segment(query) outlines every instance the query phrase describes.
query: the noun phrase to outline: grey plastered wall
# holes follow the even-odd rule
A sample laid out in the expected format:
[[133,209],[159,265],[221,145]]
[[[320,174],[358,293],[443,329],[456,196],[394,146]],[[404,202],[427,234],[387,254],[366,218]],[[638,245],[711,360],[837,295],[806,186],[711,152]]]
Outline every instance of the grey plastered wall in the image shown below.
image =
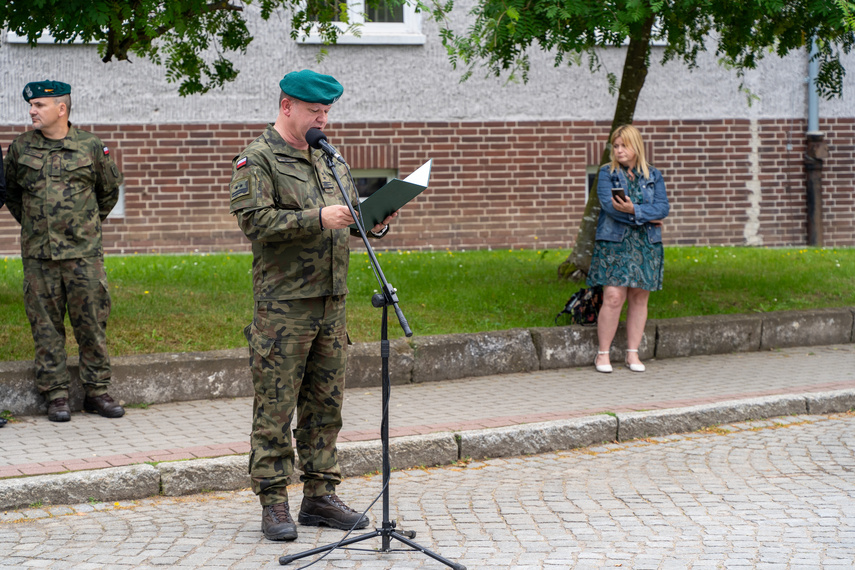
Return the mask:
[[[230,56],[239,72],[238,80],[203,96],[179,97],[176,84],[167,83],[164,70],[141,58],[102,64],[95,45],[39,45],[34,49],[24,44],[8,43],[6,31],[0,32],[0,125],[23,125],[29,123],[21,93],[25,82],[53,78],[73,84],[74,120],[86,124],[118,124],[256,122],[272,120],[276,113],[277,82],[286,72],[308,67],[337,77],[345,87],[344,97],[335,105],[333,122],[374,121],[453,121],[562,119],[611,120],[617,96],[609,94],[606,71],[591,74],[586,66],[553,66],[553,54],[532,48],[529,84],[491,77],[478,71],[465,83],[459,81],[463,71],[452,69],[434,23],[424,21],[421,28],[427,41],[419,46],[370,45],[330,46],[326,57],[318,63],[320,46],[302,44],[289,38],[288,13],[277,12],[265,23],[256,4],[243,7],[254,39],[246,53]],[[652,64],[635,115],[637,119],[806,118],[807,51],[781,59],[771,53],[744,76],[744,85],[758,98],[749,106],[747,96],[739,91],[740,77],[718,64],[714,44],[709,44],[692,72],[678,61],[660,65],[664,47],[652,47]],[[855,92],[855,73],[845,75],[843,98],[821,102],[821,117],[851,117]],[[625,48],[611,48],[599,50],[603,69],[621,75]],[[466,29],[473,0],[458,2],[449,22],[459,32]],[[855,64],[855,54],[842,58],[850,71]]]

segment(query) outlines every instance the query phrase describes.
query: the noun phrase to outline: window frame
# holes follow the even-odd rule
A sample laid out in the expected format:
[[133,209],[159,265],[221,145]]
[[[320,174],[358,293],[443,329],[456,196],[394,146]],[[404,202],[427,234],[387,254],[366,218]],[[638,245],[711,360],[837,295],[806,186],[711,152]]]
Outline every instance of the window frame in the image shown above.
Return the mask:
[[[354,180],[354,181],[360,178],[366,178],[385,179],[386,184],[399,175],[397,169],[359,169],[355,168],[351,170],[351,176]],[[368,198],[367,196],[359,196],[359,201],[361,202]]]
[[[80,38],[79,36],[70,41],[60,42],[55,39],[47,30],[44,30],[41,36],[36,41],[36,45],[85,45],[98,44],[97,40],[87,42]],[[10,44],[29,44],[27,36],[22,36],[11,31],[7,31],[5,43]]]
[[592,189],[595,189],[597,184],[597,175],[599,171],[600,167],[599,165],[586,165],[585,186],[585,203],[587,203]]
[[[425,45],[426,37],[422,30],[422,17],[413,3],[408,2],[403,5],[403,22],[365,22],[365,0],[346,0],[350,22],[333,22],[341,32],[335,45]],[[316,45],[323,44],[322,38],[313,30],[308,37],[301,38],[300,43],[308,45]],[[358,25],[358,36],[347,30],[352,25]]]
[[123,220],[126,216],[126,189],[124,181],[119,187],[117,203],[108,215],[106,219],[112,219]]

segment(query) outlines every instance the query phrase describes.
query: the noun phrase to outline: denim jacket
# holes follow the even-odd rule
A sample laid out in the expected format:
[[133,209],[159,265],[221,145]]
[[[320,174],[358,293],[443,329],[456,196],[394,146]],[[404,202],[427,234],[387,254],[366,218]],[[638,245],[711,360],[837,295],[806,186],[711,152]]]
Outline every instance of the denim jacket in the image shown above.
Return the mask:
[[655,167],[649,166],[650,177],[640,181],[644,204],[635,204],[635,214],[633,215],[618,211],[613,207],[611,199],[611,188],[623,187],[625,195],[629,196],[628,182],[622,169],[618,168],[614,172],[610,172],[610,165],[607,164],[600,169],[598,178],[597,191],[601,208],[599,214],[595,239],[616,242],[623,241],[628,226],[646,226],[649,243],[660,243],[662,240],[660,227],[648,223],[649,221],[663,219],[668,215],[670,208],[663,179],[660,172]]

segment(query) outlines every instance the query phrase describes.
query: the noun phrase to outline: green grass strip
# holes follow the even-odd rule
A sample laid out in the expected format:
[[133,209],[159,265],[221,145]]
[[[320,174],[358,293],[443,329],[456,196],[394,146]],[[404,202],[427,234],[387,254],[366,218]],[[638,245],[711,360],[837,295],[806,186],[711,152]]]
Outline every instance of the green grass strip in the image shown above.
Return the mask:
[[[224,254],[107,256],[105,261],[114,307],[107,327],[111,355],[218,350],[246,346],[241,329],[252,320],[251,260],[250,254]],[[557,267],[569,250],[510,250],[448,251],[401,251],[377,254],[388,281],[398,289],[399,303],[416,336],[549,326],[570,295],[582,285],[557,279]],[[855,306],[855,248],[666,247],[664,290],[650,295],[649,318],[659,318]],[[0,360],[30,360],[34,347],[22,299],[22,267],[20,258],[4,258],[0,266]],[[379,340],[381,310],[372,307],[369,300],[378,287],[365,252],[352,253],[349,278],[348,329],[355,342]],[[394,312],[390,312],[390,338],[402,337]],[[67,324],[68,354],[77,354],[71,327]]]

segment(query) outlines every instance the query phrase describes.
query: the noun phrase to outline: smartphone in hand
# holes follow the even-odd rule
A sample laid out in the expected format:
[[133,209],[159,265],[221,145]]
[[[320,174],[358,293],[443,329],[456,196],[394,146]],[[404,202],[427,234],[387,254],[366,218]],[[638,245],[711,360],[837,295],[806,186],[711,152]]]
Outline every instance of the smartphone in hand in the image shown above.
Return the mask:
[[626,197],[623,188],[612,188],[611,191],[613,199],[615,197],[620,197],[621,201],[626,201]]

